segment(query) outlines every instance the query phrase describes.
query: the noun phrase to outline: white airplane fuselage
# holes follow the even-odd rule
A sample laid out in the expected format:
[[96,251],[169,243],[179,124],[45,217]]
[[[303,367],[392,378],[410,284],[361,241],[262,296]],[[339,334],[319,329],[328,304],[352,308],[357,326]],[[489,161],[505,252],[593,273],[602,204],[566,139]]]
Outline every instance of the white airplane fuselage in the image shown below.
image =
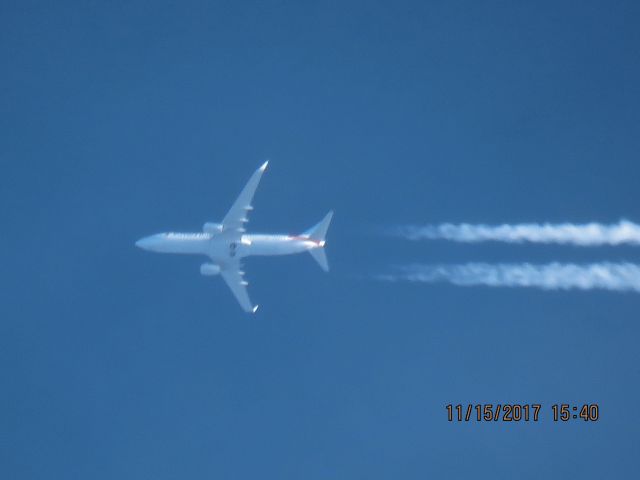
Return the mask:
[[137,246],[143,249],[159,253],[194,254],[208,256],[214,263],[224,263],[231,259],[236,259],[256,255],[266,256],[281,255],[287,255],[305,252],[315,248],[320,248],[324,247],[324,241],[318,241],[302,236],[296,236],[277,234],[243,234],[239,242],[229,238],[223,233],[177,233],[172,232],[156,234],[146,237],[136,242]]

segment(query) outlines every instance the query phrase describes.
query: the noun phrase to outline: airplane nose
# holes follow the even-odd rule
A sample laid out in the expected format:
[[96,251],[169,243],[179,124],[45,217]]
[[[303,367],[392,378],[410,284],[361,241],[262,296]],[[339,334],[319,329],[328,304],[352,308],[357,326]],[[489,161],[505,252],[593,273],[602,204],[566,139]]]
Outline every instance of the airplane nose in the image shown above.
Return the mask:
[[145,237],[135,242],[135,245],[140,248],[145,250],[149,250],[153,246],[154,240],[154,236],[149,236],[151,237]]

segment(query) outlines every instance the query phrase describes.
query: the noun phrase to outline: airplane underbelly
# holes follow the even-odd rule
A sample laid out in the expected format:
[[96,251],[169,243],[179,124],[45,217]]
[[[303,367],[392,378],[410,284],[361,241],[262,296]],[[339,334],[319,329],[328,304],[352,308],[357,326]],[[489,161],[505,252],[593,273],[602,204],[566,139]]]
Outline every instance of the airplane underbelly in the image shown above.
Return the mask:
[[201,240],[172,240],[166,241],[162,247],[162,251],[169,253],[188,254],[202,254],[206,252],[207,243],[205,240]]
[[263,255],[267,256],[272,255],[285,255],[299,253],[308,250],[308,247],[302,242],[291,240],[284,240],[280,239],[274,240],[268,239],[270,240],[252,240],[250,245],[242,245],[242,250],[243,256],[252,255]]

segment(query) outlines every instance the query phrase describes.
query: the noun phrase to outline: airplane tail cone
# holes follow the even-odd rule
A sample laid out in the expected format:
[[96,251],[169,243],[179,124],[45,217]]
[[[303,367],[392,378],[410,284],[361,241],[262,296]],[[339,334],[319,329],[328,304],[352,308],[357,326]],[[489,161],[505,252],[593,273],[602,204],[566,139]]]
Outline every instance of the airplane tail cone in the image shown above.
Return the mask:
[[318,247],[310,249],[309,252],[311,255],[325,272],[329,272],[329,267],[326,255],[324,250],[326,234],[333,215],[333,211],[330,211],[323,219],[323,220],[313,227],[305,232],[304,236],[319,243]]

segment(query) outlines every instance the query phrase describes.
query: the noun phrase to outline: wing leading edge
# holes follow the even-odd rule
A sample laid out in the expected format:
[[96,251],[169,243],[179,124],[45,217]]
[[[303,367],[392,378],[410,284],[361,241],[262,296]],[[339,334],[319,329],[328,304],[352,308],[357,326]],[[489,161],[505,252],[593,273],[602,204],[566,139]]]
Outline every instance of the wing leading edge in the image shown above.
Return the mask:
[[240,270],[240,265],[238,261],[225,266],[225,268],[220,272],[222,277],[227,284],[242,308],[246,312],[255,313],[258,307],[258,305],[253,306],[251,301],[248,295],[246,287],[249,284],[243,279],[244,272]]
[[251,177],[234,203],[222,221],[223,231],[233,232],[239,235],[245,232],[244,225],[248,220],[247,216],[249,211],[253,209],[251,203],[256,190],[262,176],[268,165],[268,160],[262,166],[257,169]]

